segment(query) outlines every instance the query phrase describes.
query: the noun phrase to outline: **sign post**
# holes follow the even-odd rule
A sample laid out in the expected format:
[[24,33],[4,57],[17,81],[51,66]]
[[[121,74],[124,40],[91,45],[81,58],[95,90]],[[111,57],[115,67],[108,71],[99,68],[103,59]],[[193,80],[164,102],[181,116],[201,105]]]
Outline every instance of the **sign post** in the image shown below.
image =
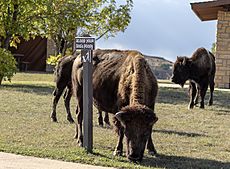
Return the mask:
[[93,91],[92,88],[92,63],[93,51],[95,48],[95,39],[91,37],[76,37],[76,49],[82,50],[81,51],[81,60],[83,63],[83,147],[85,147],[88,152],[92,152],[93,145],[93,141],[92,116]]

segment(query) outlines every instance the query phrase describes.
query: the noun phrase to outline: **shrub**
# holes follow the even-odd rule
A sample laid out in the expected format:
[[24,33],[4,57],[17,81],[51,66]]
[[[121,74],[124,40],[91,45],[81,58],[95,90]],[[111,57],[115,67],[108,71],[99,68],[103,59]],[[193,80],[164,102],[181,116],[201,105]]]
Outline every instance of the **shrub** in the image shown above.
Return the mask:
[[6,50],[7,49],[0,48],[0,85],[1,85],[2,80],[6,80],[11,81],[11,79],[16,72],[17,71],[16,62],[15,58],[13,56],[10,51]]
[[46,63],[50,65],[56,66],[59,60],[62,56],[60,54],[56,56],[52,55],[50,55],[48,59],[47,57]]

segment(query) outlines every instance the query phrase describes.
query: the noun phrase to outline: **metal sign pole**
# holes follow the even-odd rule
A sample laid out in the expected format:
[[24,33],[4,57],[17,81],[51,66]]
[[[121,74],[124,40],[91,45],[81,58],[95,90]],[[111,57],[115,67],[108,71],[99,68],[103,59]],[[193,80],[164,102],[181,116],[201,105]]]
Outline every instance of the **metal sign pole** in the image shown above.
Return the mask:
[[92,83],[92,64],[93,50],[95,47],[95,39],[90,37],[77,37],[76,40],[76,49],[80,49],[81,51],[81,59],[83,63],[83,147],[85,147],[88,152],[92,152],[93,146],[93,142],[92,113],[93,94]]
[[[92,84],[92,61],[85,61],[87,62],[83,62],[83,135],[83,145],[87,150],[88,152],[92,152],[93,144],[93,138],[92,119],[92,99],[93,95]],[[87,52],[90,53],[92,52],[90,51]],[[87,54],[89,55],[91,54]]]

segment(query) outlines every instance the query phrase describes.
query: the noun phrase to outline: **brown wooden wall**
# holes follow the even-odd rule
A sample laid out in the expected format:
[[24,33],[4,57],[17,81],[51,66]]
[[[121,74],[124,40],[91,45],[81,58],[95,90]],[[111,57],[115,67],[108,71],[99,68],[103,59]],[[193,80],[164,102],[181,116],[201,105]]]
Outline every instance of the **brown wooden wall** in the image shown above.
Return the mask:
[[28,41],[26,41],[22,39],[19,45],[18,45],[17,49],[13,48],[10,49],[13,54],[22,54],[25,55],[20,58],[21,62],[29,62],[27,70],[30,71],[44,71],[46,70],[46,66],[47,48],[47,40],[46,38],[36,37],[35,39],[31,39]]

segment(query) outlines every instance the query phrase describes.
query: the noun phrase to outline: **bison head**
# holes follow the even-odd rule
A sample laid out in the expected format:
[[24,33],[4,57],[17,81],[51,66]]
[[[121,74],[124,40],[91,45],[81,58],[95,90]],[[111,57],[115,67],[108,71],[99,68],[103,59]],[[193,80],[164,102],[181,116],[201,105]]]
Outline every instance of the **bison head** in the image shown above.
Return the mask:
[[115,117],[121,124],[124,129],[124,133],[126,137],[127,145],[127,158],[131,161],[135,162],[139,162],[142,160],[146,144],[149,137],[151,137],[151,133],[153,125],[158,119],[153,111],[145,106],[128,106],[124,108],[120,111],[121,112],[116,113]]
[[190,62],[189,58],[185,57],[177,57],[177,59],[175,63],[174,62],[173,70],[173,74],[171,78],[172,82],[178,84],[179,84],[183,87],[185,83],[189,78],[190,73],[190,69],[191,61]]

